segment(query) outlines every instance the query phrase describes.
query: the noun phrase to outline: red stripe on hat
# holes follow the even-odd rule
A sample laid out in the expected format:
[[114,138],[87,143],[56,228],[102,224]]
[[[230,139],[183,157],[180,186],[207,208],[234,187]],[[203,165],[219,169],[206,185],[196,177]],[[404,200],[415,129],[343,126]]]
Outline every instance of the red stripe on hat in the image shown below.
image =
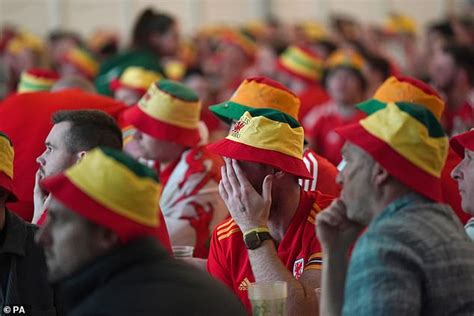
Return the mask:
[[134,126],[141,131],[163,141],[168,141],[177,143],[189,147],[194,147],[199,143],[200,139],[198,128],[194,129],[188,129],[172,125],[158,120],[151,117],[142,111],[139,107],[135,105],[124,112],[123,117],[126,122]]
[[432,95],[435,96],[441,100],[443,100],[442,99],[436,91],[430,86],[424,82],[415,78],[402,76],[393,76],[399,81],[408,83],[418,88],[428,95]]
[[232,141],[228,139],[224,139],[208,146],[207,147],[210,151],[216,154],[233,159],[254,162],[272,166],[278,169],[294,175],[300,178],[309,179],[313,179],[302,159],[295,158],[278,152],[254,147],[244,144]]
[[[155,228],[151,228],[137,223],[107,208],[90,197],[73,184],[64,174],[60,174],[47,178],[41,182],[41,186],[69,209],[89,220],[101,226],[109,229],[116,233],[121,242],[125,243],[139,237],[146,236],[153,236],[159,240],[159,226]],[[157,212],[160,210],[157,205]]]
[[282,84],[278,82],[273,80],[266,77],[253,77],[249,78],[246,78],[244,81],[261,83],[266,85],[271,86],[277,89],[282,90],[287,92],[295,97],[297,97],[297,95]]
[[415,191],[435,201],[442,202],[443,200],[441,190],[441,180],[425,172],[417,167],[393,149],[386,143],[369,133],[359,123],[346,126],[335,130],[340,135],[345,139],[356,145],[369,154],[372,158],[383,166],[390,174]]

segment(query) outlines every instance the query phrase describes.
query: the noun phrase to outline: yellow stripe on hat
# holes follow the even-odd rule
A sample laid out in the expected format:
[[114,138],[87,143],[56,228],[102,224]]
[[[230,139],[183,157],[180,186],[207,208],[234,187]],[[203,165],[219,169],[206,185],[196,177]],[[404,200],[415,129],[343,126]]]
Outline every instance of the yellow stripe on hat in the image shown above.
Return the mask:
[[279,152],[286,155],[302,160],[303,154],[304,131],[302,127],[293,128],[288,124],[275,121],[263,116],[252,117],[249,112],[245,112],[237,124],[243,124],[240,126],[235,126],[226,138],[232,141],[236,142],[257,148]]
[[[283,65],[284,66],[305,76],[312,79],[317,80],[322,70],[322,63],[319,67],[318,61],[313,60],[301,50],[295,47],[291,47],[282,55],[280,60]],[[296,61],[299,60],[300,62]]]
[[[376,112],[359,122],[369,133],[385,142],[394,150],[419,168],[432,175],[439,178],[443,169],[449,144],[446,137],[430,137],[427,127],[407,113],[401,110],[394,103],[389,103],[385,108]],[[403,129],[403,133],[399,132]]]
[[188,102],[177,98],[160,90],[154,83],[149,89],[144,97],[139,101],[138,105],[141,110],[153,118],[169,124],[188,129],[194,129],[198,127],[200,114],[201,105],[200,102]]
[[[65,172],[66,177],[76,186],[87,195],[105,207],[118,214],[143,225],[156,228],[159,223],[158,215],[158,210],[160,191],[160,185],[151,179],[146,177],[139,177],[124,165],[119,163],[114,159],[106,155],[100,150],[95,150],[87,153],[87,159],[85,159]],[[127,194],[132,187],[134,194]]]
[[14,151],[9,139],[8,139],[0,133],[0,172],[1,172],[5,173],[8,177],[13,178],[13,167],[14,155]]
[[147,90],[150,85],[162,77],[156,72],[139,67],[132,66],[127,68],[121,76],[120,78],[120,82],[125,85],[132,88]]
[[69,52],[70,56],[70,60],[74,62],[85,71],[88,75],[92,77],[96,75],[99,69],[99,64],[87,53],[79,49],[73,49],[73,50]]

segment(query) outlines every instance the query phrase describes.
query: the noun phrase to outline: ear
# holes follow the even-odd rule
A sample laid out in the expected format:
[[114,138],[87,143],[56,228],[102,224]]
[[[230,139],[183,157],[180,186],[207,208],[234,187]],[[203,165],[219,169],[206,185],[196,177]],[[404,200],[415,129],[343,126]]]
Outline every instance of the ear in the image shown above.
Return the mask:
[[372,179],[374,183],[377,187],[379,187],[386,183],[391,175],[386,171],[386,169],[382,167],[379,163],[375,162],[372,168]]
[[119,240],[117,234],[112,231],[108,229],[103,228],[99,228],[98,233],[98,238],[96,239],[98,247],[102,250],[105,251],[109,250],[114,247],[119,243]]
[[86,151],[81,151],[77,153],[76,156],[76,163],[80,162],[87,153]]

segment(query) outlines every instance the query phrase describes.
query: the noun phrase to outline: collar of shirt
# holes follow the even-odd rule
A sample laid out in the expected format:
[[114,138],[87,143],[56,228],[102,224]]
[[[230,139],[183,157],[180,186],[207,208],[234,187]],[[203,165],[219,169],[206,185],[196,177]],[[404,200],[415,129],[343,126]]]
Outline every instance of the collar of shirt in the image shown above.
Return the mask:
[[386,206],[386,208],[377,216],[375,218],[369,226],[372,226],[390,216],[396,212],[403,208],[409,204],[416,203],[429,202],[431,201],[415,192],[410,192],[396,199]]

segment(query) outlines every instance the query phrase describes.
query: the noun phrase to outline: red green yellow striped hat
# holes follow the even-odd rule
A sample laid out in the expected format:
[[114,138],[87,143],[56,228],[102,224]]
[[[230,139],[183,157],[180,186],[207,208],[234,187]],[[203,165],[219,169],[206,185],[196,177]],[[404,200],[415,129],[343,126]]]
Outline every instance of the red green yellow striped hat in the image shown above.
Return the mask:
[[253,60],[257,51],[257,46],[254,40],[242,32],[238,30],[230,30],[223,32],[221,39],[224,43],[227,43],[233,45],[242,50],[249,60]]
[[296,95],[283,85],[273,80],[263,77],[246,78],[240,85],[228,101],[215,105],[210,106],[209,109],[217,116],[226,123],[231,124],[233,120],[239,120],[245,112],[255,108],[270,108],[278,110],[296,119],[298,115],[300,107],[300,100]]
[[118,90],[120,88],[127,88],[136,91],[141,95],[145,94],[148,88],[152,84],[161,78],[160,74],[156,72],[140,67],[133,66],[127,68],[120,77],[115,79],[111,81],[110,86],[111,90],[114,91]]
[[329,56],[326,62],[326,69],[331,70],[340,67],[347,67],[352,68],[360,72],[361,72],[364,65],[364,60],[362,56],[356,52],[352,50],[346,50],[340,49],[333,53]]
[[14,159],[14,151],[12,143],[10,139],[7,135],[0,131],[0,187],[8,191],[10,194],[7,200],[9,202],[14,202],[18,200],[14,192],[13,183],[14,164],[13,166]]
[[99,64],[91,54],[85,50],[80,48],[72,48],[63,56],[62,60],[75,66],[85,75],[90,79],[93,79],[97,74],[99,70]]
[[32,92],[39,91],[49,91],[54,84],[59,78],[59,75],[55,72],[50,70],[37,68],[33,68],[28,70],[23,71],[21,75],[17,90],[18,93]]
[[[439,121],[440,120],[445,107],[445,103],[435,90],[425,83],[417,79],[410,77],[392,76],[387,79],[384,82],[376,91],[372,99],[373,99],[383,102],[405,102],[414,103],[424,107],[431,111]],[[369,100],[359,104],[363,108],[365,103],[373,101]]]
[[384,24],[384,31],[390,35],[401,34],[412,34],[412,35],[416,34],[417,28],[416,21],[412,18],[406,15],[400,14],[390,14],[387,18]]
[[369,114],[369,116],[354,124],[336,130],[342,137],[363,149],[369,154],[393,176],[413,190],[435,201],[442,201],[440,178],[448,152],[448,140],[439,122],[431,111],[421,106],[411,103],[400,102],[388,103],[373,100],[363,105],[363,111]]
[[300,178],[309,179],[313,179],[303,161],[303,149],[304,133],[303,129],[296,119],[282,112],[272,109],[265,109],[264,108],[250,110],[245,112],[240,119],[233,127],[226,138],[208,146],[209,150],[219,155],[233,159],[254,162],[272,166],[278,169],[294,175]]
[[450,144],[452,148],[460,157],[464,157],[465,152],[465,148],[471,151],[474,151],[474,128],[469,131],[455,136],[451,138],[450,143]]
[[322,75],[323,75],[324,65],[323,59],[316,53],[306,48],[299,46],[295,46],[293,45],[286,49],[280,56],[277,63],[279,69],[303,80],[313,82],[321,79]]
[[138,237],[147,235],[157,237],[157,231],[160,224],[159,215],[159,201],[161,188],[154,171],[141,164],[123,152],[114,149],[104,148],[96,148],[87,153],[83,159],[63,173],[47,178],[41,182],[41,186],[55,198],[68,208],[87,219],[116,233],[121,242],[125,243]]
[[173,142],[189,147],[195,146],[200,140],[198,125],[200,117],[201,105],[198,96],[194,91],[182,84],[174,81],[162,79],[152,84],[145,95],[141,98],[138,104],[125,111],[124,118],[127,123],[133,125],[139,130],[157,139]]

